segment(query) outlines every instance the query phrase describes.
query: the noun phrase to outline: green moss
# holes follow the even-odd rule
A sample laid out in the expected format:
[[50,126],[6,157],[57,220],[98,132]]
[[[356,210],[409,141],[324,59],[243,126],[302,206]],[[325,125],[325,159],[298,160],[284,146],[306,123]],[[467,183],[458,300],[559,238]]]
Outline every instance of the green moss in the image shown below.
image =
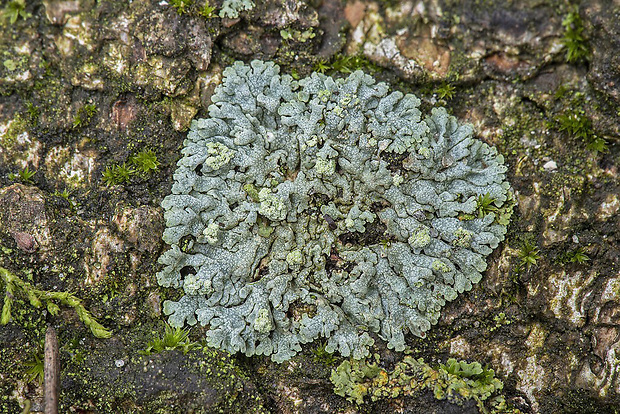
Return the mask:
[[334,55],[332,61],[320,60],[314,65],[314,71],[321,73],[334,74],[332,73],[339,72],[343,74],[348,74],[360,69],[370,73],[378,72],[381,68],[373,63],[364,55],[356,55],[350,56],[342,54]]
[[329,64],[324,60],[319,60],[314,66],[313,70],[320,73],[326,73],[330,68]]
[[89,124],[92,119],[97,112],[97,107],[93,104],[88,104],[78,109],[77,113],[73,121],[73,128],[80,128],[85,126]]
[[495,205],[496,200],[488,194],[479,195],[476,201],[476,210],[475,214],[462,214],[458,217],[462,220],[470,220],[476,217],[481,218],[489,214],[494,214],[496,223],[506,226],[508,225],[512,216],[514,206],[517,204],[512,191],[508,191],[506,200],[500,208]]
[[71,193],[65,188],[62,192],[57,190],[52,193],[53,196],[59,197],[67,201],[68,202],[71,209],[75,209],[76,205],[70,197]]
[[487,193],[483,195],[478,196],[476,203],[476,209],[479,219],[493,212],[497,212],[497,208],[494,204],[496,200]]
[[505,313],[501,311],[498,315],[494,316],[493,320],[495,323],[495,325],[489,328],[489,331],[492,332],[498,329],[503,326],[508,325],[512,323],[512,321],[507,318]]
[[24,364],[26,368],[25,375],[28,382],[35,382],[40,385],[43,383],[44,377],[44,358],[43,347],[40,347],[33,349],[28,360]]
[[[0,371],[2,375],[0,379],[0,413],[18,413],[23,412],[15,398],[18,394],[19,385],[28,382],[38,382],[42,366],[38,361],[42,361],[42,348],[40,344],[46,328],[46,322],[44,316],[40,313],[31,312],[23,318],[24,323],[30,317],[34,318],[26,324],[30,325],[34,321],[34,325],[24,329],[22,334],[17,334],[10,343],[5,336],[0,343]],[[9,334],[18,330],[3,326],[0,330]]]
[[32,14],[26,11],[26,4],[25,0],[10,0],[5,7],[1,12],[1,16],[4,21],[12,25],[17,22],[20,17],[25,20],[32,16]]
[[522,244],[518,252],[518,256],[520,261],[520,266],[527,266],[527,270],[528,269],[537,264],[537,260],[541,257],[538,249],[534,243],[526,239]]
[[314,355],[314,360],[324,365],[330,366],[334,364],[339,358],[332,353],[326,351],[325,346],[326,348],[326,342],[324,342],[319,344],[316,348],[311,351]]
[[210,5],[208,0],[207,0],[202,7],[202,8],[199,9],[198,14],[206,19],[211,19],[217,17],[215,13],[215,8]]
[[201,348],[200,344],[190,341],[189,336],[189,331],[185,330],[182,328],[174,328],[167,324],[166,323],[164,333],[160,338],[156,338],[148,342],[146,350],[140,352],[141,354],[148,355],[165,351],[176,350],[180,350],[185,354],[192,349]]
[[129,158],[136,170],[144,174],[157,170],[160,164],[154,151],[150,150],[144,150],[139,152],[135,155]]
[[177,13],[182,14],[183,14],[187,13],[189,9],[192,5],[195,2],[192,0],[169,0],[169,4],[176,9]]
[[435,89],[435,94],[441,99],[445,99],[449,100],[453,98],[456,89],[454,85],[450,83],[444,83]]
[[27,102],[26,103],[26,109],[28,116],[29,120],[34,124],[37,125],[40,114],[40,109],[31,102],[29,101]]
[[87,326],[96,337],[101,338],[107,338],[111,336],[111,332],[97,322],[86,308],[82,305],[81,300],[74,295],[67,292],[62,292],[46,291],[34,288],[31,284],[23,280],[13,273],[5,269],[0,267],[0,279],[5,287],[5,294],[4,301],[0,318],[0,325],[5,325],[10,322],[12,315],[12,308],[16,295],[21,295],[26,297],[31,305],[36,308],[41,308],[44,303],[48,312],[52,315],[57,315],[60,309],[59,305],[63,305],[73,307],[81,321]]
[[591,259],[589,257],[585,252],[585,250],[583,247],[579,247],[579,248],[572,250],[562,252],[558,257],[558,263],[563,264],[574,263],[579,264],[583,264]]
[[[585,111],[582,109],[569,109],[556,117],[556,121],[557,129],[562,132],[565,132],[585,142],[588,149],[593,152],[608,152],[608,149],[606,141],[595,134],[593,129],[591,120],[585,115]],[[580,102],[574,102],[578,104]]]
[[8,174],[8,178],[14,181],[19,181],[25,184],[34,184],[32,178],[36,173],[36,171],[30,171],[28,166],[22,170],[20,170],[17,174],[13,173]]
[[562,42],[566,50],[565,61],[568,63],[578,63],[587,61],[590,53],[587,42],[583,34],[584,28],[581,18],[577,9],[576,8],[567,14],[562,22],[562,25],[565,30]]
[[157,156],[153,150],[143,150],[129,157],[129,163],[116,164],[107,166],[102,176],[102,180],[106,185],[110,186],[122,184],[127,182],[134,176],[138,175],[144,178],[154,171],[158,169],[160,165]]
[[107,166],[103,174],[102,179],[105,184],[109,186],[118,185],[127,182],[135,173],[135,169],[125,163],[118,165]]

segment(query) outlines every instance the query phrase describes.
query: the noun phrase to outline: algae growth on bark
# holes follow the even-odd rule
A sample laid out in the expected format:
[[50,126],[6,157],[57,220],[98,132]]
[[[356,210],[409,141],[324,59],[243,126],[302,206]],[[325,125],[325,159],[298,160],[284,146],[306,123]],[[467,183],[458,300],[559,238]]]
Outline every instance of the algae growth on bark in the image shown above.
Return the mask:
[[[301,351],[301,344],[326,337],[326,350],[357,358],[365,357],[374,341],[368,333],[374,332],[393,349],[404,350],[406,331],[421,337],[438,321],[442,307],[478,282],[486,266],[486,257],[503,240],[511,207],[502,156],[493,148],[473,137],[472,126],[460,124],[442,108],[435,108],[425,117],[419,110],[420,99],[394,90],[359,71],[342,80],[316,73],[297,82],[289,75],[280,75],[277,64],[255,61],[248,65],[238,62],[225,70],[222,84],[216,89],[207,119],[195,120],[185,141],[171,193],[162,201],[167,226],[163,238],[171,247],[158,259],[165,267],[157,274],[160,285],[181,288],[185,294],[179,301],[165,301],[164,310],[173,326],[199,323],[206,327],[210,345],[232,352],[269,355],[279,363]],[[482,198],[493,201],[481,209],[478,201]]]

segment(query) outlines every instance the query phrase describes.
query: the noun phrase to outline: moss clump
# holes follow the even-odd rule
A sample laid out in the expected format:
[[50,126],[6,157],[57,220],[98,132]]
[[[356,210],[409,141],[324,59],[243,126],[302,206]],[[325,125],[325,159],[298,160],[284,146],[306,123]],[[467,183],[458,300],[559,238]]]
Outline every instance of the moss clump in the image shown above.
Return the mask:
[[528,269],[537,264],[537,262],[540,258],[539,250],[533,242],[527,240],[522,243],[521,247],[518,252],[518,256],[520,260],[520,266],[527,266]]
[[82,304],[80,299],[73,295],[67,292],[56,292],[40,290],[33,287],[30,283],[26,282],[8,270],[0,267],[0,281],[5,285],[5,294],[4,301],[0,318],[0,325],[6,325],[11,319],[11,313],[15,295],[20,294],[27,297],[31,305],[37,308],[41,308],[44,302],[47,310],[51,315],[56,315],[60,309],[59,304],[69,306],[74,308],[82,322],[89,327],[94,336],[101,338],[107,338],[111,336],[111,332],[96,321],[89,312]]
[[591,259],[587,255],[584,247],[579,247],[579,248],[572,250],[565,251],[560,254],[557,259],[557,262],[563,265],[570,263],[583,264]]
[[583,34],[584,29],[582,21],[577,9],[569,12],[561,23],[565,30],[562,42],[566,50],[565,61],[568,63],[578,63],[587,61],[589,56],[589,50],[587,42]]
[[10,0],[6,5],[4,9],[0,11],[0,17],[6,22],[7,20],[10,25],[15,24],[20,16],[24,21],[33,15],[26,11],[26,4],[25,0]]
[[185,354],[191,350],[196,349],[201,347],[199,343],[193,342],[189,339],[189,331],[182,328],[174,328],[167,324],[166,323],[164,333],[160,338],[156,338],[148,342],[146,349],[140,353],[144,355],[149,355],[165,351],[174,350],[180,350]]
[[125,163],[107,166],[103,174],[102,179],[105,184],[110,186],[122,184],[129,181],[133,176],[138,175],[145,177],[158,169],[160,164],[154,151],[150,150],[144,150],[137,153],[129,158],[129,163],[123,162]]
[[130,180],[131,176],[135,174],[135,169],[125,163],[106,167],[105,171],[102,178],[104,183],[109,186],[117,185],[121,184]]
[[349,55],[337,54],[331,61],[325,60],[319,60],[314,66],[314,71],[321,73],[331,74],[335,73],[350,74],[358,70],[364,70],[373,73],[378,72],[381,68],[377,65],[373,63],[364,55]]
[[157,170],[160,164],[154,151],[152,150],[145,150],[139,152],[135,155],[130,158],[132,165],[141,173],[146,174],[151,172]]
[[97,112],[97,108],[95,104],[87,104],[80,108],[79,109],[73,121],[73,127],[74,129],[82,127],[88,125]]
[[30,171],[28,166],[25,166],[27,167],[22,170],[21,170],[17,173],[11,173],[8,175],[9,179],[13,180],[14,181],[19,181],[25,184],[32,184],[34,183],[32,179],[32,178],[36,173],[36,171]]
[[557,129],[562,132],[565,132],[585,142],[588,149],[589,150],[596,153],[601,152],[603,153],[608,152],[607,142],[602,138],[597,136],[593,129],[591,120],[585,115],[585,111],[582,109],[570,109],[556,117]]
[[44,377],[44,354],[43,347],[37,347],[32,351],[28,360],[24,364],[27,368],[25,372],[26,377],[28,382],[35,382],[40,385],[43,383]]
[[453,84],[449,83],[443,83],[443,84],[436,88],[435,90],[435,94],[441,99],[451,100],[454,96],[456,89],[456,88]]

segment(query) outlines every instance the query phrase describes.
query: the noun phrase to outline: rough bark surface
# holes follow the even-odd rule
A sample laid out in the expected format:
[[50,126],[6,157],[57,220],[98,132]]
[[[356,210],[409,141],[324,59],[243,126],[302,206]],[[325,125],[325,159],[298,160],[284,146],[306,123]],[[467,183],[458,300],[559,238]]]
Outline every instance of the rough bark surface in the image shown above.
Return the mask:
[[[176,299],[177,292],[159,287],[154,277],[162,249],[163,217],[160,202],[169,192],[183,137],[193,116],[204,116],[222,69],[236,60],[271,59],[296,77],[318,69],[337,75],[359,67],[404,92],[414,92],[426,107],[441,104],[461,120],[473,124],[480,138],[495,146],[505,155],[517,203],[506,241],[493,253],[481,284],[448,305],[426,339],[408,337],[413,354],[435,364],[453,357],[488,365],[504,383],[503,393],[510,406],[526,413],[606,413],[620,410],[620,253],[620,4],[617,0],[561,1],[255,0],[256,6],[235,19],[217,17],[222,1],[210,0],[215,12],[206,18],[202,0],[150,1],[68,0],[0,1],[0,253],[0,265],[42,290],[74,292],[113,335],[107,339],[95,339],[70,308],[62,307],[57,315],[32,306],[27,297],[14,296],[11,322],[0,327],[0,412],[43,411],[43,389],[27,372],[41,349],[48,323],[58,332],[60,363],[59,412],[390,413],[478,413],[476,404],[455,405],[422,391],[418,397],[385,398],[358,406],[333,393],[329,373],[343,359],[325,356],[310,343],[298,357],[280,365],[261,357],[245,358],[210,349],[140,354],[163,330],[162,299]],[[117,165],[136,170],[135,155],[151,149],[160,164],[153,170],[131,173],[125,182],[113,184],[103,175]],[[375,350],[387,368],[403,358],[377,342]],[[535,247],[534,263],[526,263],[524,246]],[[195,327],[189,337],[198,342],[204,335]],[[570,47],[579,47],[578,59],[569,58]],[[576,30],[581,39],[570,43]]]

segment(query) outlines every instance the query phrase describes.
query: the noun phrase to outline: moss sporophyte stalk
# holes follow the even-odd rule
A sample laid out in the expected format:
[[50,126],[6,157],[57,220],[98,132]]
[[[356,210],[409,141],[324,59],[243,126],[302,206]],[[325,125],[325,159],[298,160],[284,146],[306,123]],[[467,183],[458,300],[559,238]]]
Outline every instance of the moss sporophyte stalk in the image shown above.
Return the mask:
[[[343,80],[316,73],[298,81],[287,75],[280,75],[278,65],[254,60],[250,65],[239,62],[226,69],[209,107],[209,118],[194,120],[184,145],[170,194],[162,201],[167,226],[162,239],[171,246],[158,260],[165,267],[157,276],[160,284],[185,290],[180,301],[164,301],[164,310],[172,327],[199,323],[206,327],[208,344],[232,352],[270,355],[274,361],[285,361],[301,350],[301,345],[323,336],[326,350],[360,359],[368,354],[374,332],[396,351],[404,350],[406,332],[422,337],[439,318],[442,307],[480,280],[487,265],[485,259],[504,238],[512,204],[502,156],[493,148],[474,138],[471,125],[461,125],[442,108],[435,108],[425,117],[419,110],[420,99],[398,92],[358,70]],[[481,197],[489,202],[484,211],[478,207]]]

